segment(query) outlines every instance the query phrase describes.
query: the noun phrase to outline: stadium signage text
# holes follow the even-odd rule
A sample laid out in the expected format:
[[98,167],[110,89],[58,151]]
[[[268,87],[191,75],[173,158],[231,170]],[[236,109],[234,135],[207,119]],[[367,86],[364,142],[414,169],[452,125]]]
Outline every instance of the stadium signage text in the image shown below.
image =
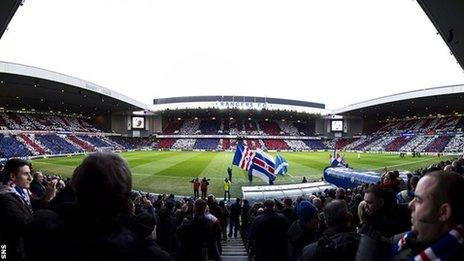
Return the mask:
[[245,102],[234,101],[230,102],[224,101],[217,101],[216,104],[217,107],[227,109],[232,109],[230,108],[239,109],[264,109],[268,108],[268,103]]

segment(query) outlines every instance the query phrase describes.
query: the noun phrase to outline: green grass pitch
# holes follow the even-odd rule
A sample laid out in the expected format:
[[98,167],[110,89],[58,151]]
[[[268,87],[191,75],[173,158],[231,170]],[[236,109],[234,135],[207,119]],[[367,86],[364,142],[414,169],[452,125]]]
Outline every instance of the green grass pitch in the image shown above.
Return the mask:
[[[126,159],[132,171],[134,189],[157,193],[173,193],[177,195],[189,195],[193,194],[190,180],[195,177],[206,177],[211,179],[209,192],[219,197],[223,197],[223,181],[227,174],[227,168],[231,163],[233,156],[233,152],[189,152],[167,151],[138,151],[120,153]],[[413,158],[409,156],[402,158],[395,154],[374,154],[362,153],[359,160],[356,153],[342,153],[350,166],[356,170],[366,170],[381,171],[385,166],[390,170],[412,170],[445,160],[452,157],[423,156],[419,158]],[[321,179],[322,171],[328,164],[331,151],[326,152],[282,152],[281,155],[289,162],[289,170],[288,175],[277,177],[275,184],[281,184],[301,182],[303,175],[308,179]],[[64,177],[70,177],[75,167],[79,165],[84,156],[37,159],[32,161],[35,169],[40,170],[47,174],[57,174]],[[241,196],[241,185],[248,185],[246,172],[233,165],[233,181],[231,197]],[[257,185],[266,184],[256,177],[252,184]],[[275,152],[270,154],[275,156]]]

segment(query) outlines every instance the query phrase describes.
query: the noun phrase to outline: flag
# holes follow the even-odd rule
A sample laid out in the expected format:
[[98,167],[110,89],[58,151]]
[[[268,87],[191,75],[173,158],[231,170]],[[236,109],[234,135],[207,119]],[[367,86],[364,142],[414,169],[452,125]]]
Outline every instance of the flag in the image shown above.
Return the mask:
[[[254,152],[254,156],[252,159],[252,163],[250,166],[249,171],[249,175],[257,177],[270,184],[272,184],[276,177],[275,170],[275,163],[273,158],[260,149],[258,149]],[[251,182],[252,177],[249,177]]]
[[346,162],[344,158],[340,156],[340,154],[336,152],[336,149],[334,149],[333,156],[331,158],[330,165],[333,167],[344,167],[346,166]]
[[285,175],[287,173],[288,169],[288,165],[289,165],[283,157],[279,154],[277,154],[275,161],[275,167],[276,165],[275,174]]
[[245,170],[249,170],[253,158],[255,153],[241,142],[237,143],[237,147],[233,160],[232,164],[237,166]]

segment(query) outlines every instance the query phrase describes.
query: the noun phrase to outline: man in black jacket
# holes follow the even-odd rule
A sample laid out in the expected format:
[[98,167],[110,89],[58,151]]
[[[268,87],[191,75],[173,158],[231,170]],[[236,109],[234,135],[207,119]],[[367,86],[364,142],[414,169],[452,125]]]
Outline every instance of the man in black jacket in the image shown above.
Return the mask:
[[253,254],[256,256],[255,261],[259,261],[264,260],[268,261],[279,260],[287,260],[287,248],[286,235],[289,225],[288,221],[283,215],[276,213],[274,200],[266,200],[264,203],[264,212],[255,219],[251,227],[249,238],[251,244],[253,248]]
[[26,225],[31,221],[33,212],[31,203],[28,192],[32,179],[28,162],[20,159],[11,159],[6,162],[2,176],[2,185],[0,185],[0,244],[6,246],[6,257],[10,260],[22,260],[26,259],[24,245],[24,237]]
[[205,201],[201,199],[197,199],[194,204],[193,209],[193,216],[190,220],[186,219],[181,226],[177,229],[180,245],[177,260],[207,260],[207,258],[214,260],[219,260],[219,255],[217,247],[215,243],[214,230],[214,225],[213,221],[205,216],[205,213],[207,205]]
[[235,239],[237,236],[237,231],[239,230],[240,226],[241,205],[241,200],[240,198],[236,198],[236,202],[230,206],[230,213],[229,228],[229,232],[228,236],[231,237],[233,232]]
[[334,200],[325,206],[324,215],[325,221],[328,228],[317,242],[311,244],[304,248],[302,255],[299,260],[309,261],[310,260],[354,260],[359,242],[359,237],[354,228],[350,226],[351,214],[344,200]]

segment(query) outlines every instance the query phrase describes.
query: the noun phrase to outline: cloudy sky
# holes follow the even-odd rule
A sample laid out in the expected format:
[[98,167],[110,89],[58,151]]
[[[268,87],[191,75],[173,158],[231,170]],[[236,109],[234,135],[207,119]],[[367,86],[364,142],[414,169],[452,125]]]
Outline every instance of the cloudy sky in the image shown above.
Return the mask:
[[325,103],[330,110],[364,100],[405,91],[447,85],[464,83],[464,74],[446,45],[416,1],[406,0],[375,1],[369,0],[298,1],[248,0],[225,1],[183,0],[157,1],[153,0],[27,0],[18,10],[0,42],[0,60],[34,66],[74,76],[106,87],[148,104],[155,98],[195,95],[244,95],[288,98]]

